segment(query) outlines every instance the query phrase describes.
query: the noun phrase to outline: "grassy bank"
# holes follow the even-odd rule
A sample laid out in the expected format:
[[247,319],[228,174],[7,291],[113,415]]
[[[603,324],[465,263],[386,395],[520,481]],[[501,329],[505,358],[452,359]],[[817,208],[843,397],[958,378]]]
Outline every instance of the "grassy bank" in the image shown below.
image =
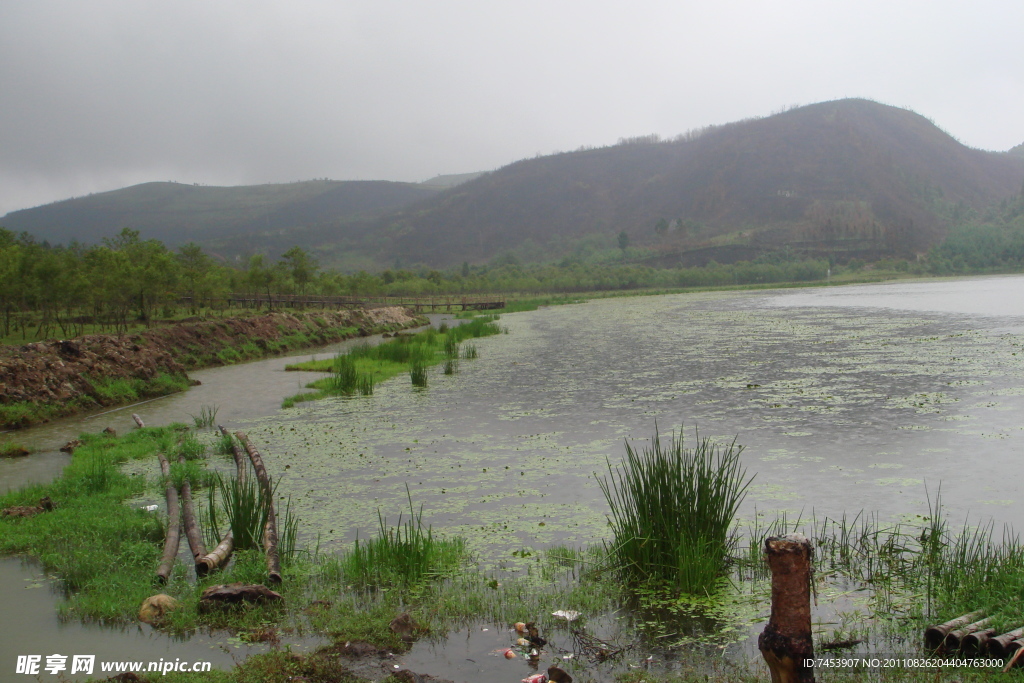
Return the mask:
[[[770,680],[758,658],[721,654],[722,647],[732,649],[768,611],[768,582],[761,553],[765,536],[801,529],[816,545],[816,585],[821,602],[854,589],[866,597],[859,611],[815,625],[816,645],[865,639],[868,653],[888,652],[907,657],[924,656],[920,637],[923,627],[978,609],[988,610],[1000,629],[1024,623],[1024,605],[1015,598],[1024,588],[1024,553],[1014,533],[997,534],[991,527],[953,527],[944,519],[938,497],[919,518],[893,524],[868,515],[818,520],[757,519],[744,529],[722,524],[745,481],[730,454],[698,443],[688,455],[674,444],[642,454],[626,452],[622,477],[646,483],[638,487],[610,487],[605,491],[612,511],[629,509],[652,522],[641,526],[613,522],[614,540],[609,547],[555,548],[530,554],[525,577],[488,576],[474,569],[459,540],[427,528],[410,497],[408,510],[381,510],[378,534],[335,556],[309,551],[283,554],[283,607],[254,606],[228,611],[200,612],[198,595],[208,586],[227,582],[265,583],[267,571],[261,551],[238,552],[227,569],[199,579],[179,562],[165,588],[151,584],[165,532],[163,516],[126,503],[142,495],[161,496],[164,483],[156,475],[155,451],[186,454],[191,460],[172,469],[171,480],[190,479],[201,503],[214,479],[204,474],[215,455],[181,425],[141,429],[122,436],[86,435],[61,477],[47,485],[33,485],[0,497],[0,508],[35,504],[45,495],[55,508],[28,518],[0,518],[0,554],[23,553],[38,557],[48,573],[58,576],[66,596],[60,611],[69,618],[112,624],[133,624],[143,599],[163,591],[180,602],[160,627],[180,634],[207,627],[244,640],[295,633],[328,636],[334,645],[303,657],[283,651],[251,657],[232,671],[196,676],[174,674],[152,680],[270,683],[301,675],[315,681],[360,680],[336,654],[346,641],[364,641],[396,653],[410,647],[389,625],[397,613],[408,612],[421,627],[416,633],[441,637],[454,628],[483,624],[500,630],[517,621],[534,621],[552,644],[584,653],[563,663],[579,681],[589,681],[608,656],[586,652],[570,629],[612,634],[604,637],[626,649],[608,660],[616,676],[625,681],[764,682]],[[629,549],[641,536],[653,547],[677,534],[678,524],[638,505],[644,499],[674,499],[686,508],[672,476],[660,476],[677,463],[695,498],[719,481],[734,495],[707,498],[695,511],[677,513],[704,517],[714,556],[710,583],[681,590],[678,582],[649,570],[672,567],[686,578],[692,565],[706,568],[707,560],[682,553],[668,561]],[[935,681],[935,669],[880,672],[818,672],[820,681]],[[672,674],[629,672],[647,656],[681,662]],[[992,671],[943,670],[941,680],[989,680]],[[153,477],[122,473],[122,464],[142,460]],[[554,609],[579,611],[583,616],[571,625],[552,616]],[[820,649],[821,656],[857,652]],[[746,543],[731,544],[737,531]]]
[[340,312],[304,315],[278,314],[240,319],[217,320],[153,330],[139,335],[113,335],[66,341],[51,341],[0,350],[0,402],[0,426],[17,428],[102,407],[122,405],[183,390],[192,384],[184,372],[195,369],[243,362],[308,347],[324,345],[359,336],[392,331],[426,323],[426,318],[411,318],[402,323],[377,321],[372,312]]
[[331,359],[317,360],[288,365],[285,370],[327,372],[329,376],[310,383],[306,387],[315,390],[290,396],[283,401],[282,407],[287,408],[299,403],[337,395],[372,394],[374,385],[401,374],[408,373],[414,386],[426,386],[425,368],[444,363],[446,375],[457,373],[459,361],[475,358],[478,353],[474,345],[462,343],[468,340],[501,333],[504,329],[496,323],[497,315],[474,316],[472,321],[450,328],[445,325],[438,329],[428,329],[412,335],[401,335],[390,341],[373,346],[366,344],[354,348]]

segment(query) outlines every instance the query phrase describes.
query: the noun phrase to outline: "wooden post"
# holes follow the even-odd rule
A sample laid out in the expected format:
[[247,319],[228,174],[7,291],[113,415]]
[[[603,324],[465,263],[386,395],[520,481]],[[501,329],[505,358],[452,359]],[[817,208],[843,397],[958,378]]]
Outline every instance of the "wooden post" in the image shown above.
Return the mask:
[[170,575],[180,542],[180,512],[178,502],[178,494],[176,489],[170,481],[170,466],[163,453],[157,452],[162,474],[167,480],[165,486],[165,494],[167,503],[168,519],[168,526],[162,560],[156,572],[157,579],[161,583],[166,583]]
[[770,669],[772,683],[814,683],[814,669],[804,662],[814,657],[811,624],[810,594],[812,575],[812,549],[809,540],[799,533],[767,538],[765,542],[766,558],[772,575],[771,608],[770,620],[758,640],[758,646]]
[[131,416],[133,419],[137,424],[139,428],[144,428],[145,426],[143,421],[139,415],[134,413]]

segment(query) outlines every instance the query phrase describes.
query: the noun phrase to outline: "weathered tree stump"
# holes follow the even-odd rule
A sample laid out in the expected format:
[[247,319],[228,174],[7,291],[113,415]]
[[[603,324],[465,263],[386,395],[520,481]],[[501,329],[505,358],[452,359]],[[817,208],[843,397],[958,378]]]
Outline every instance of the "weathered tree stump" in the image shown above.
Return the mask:
[[811,624],[810,596],[812,575],[812,549],[809,540],[799,533],[767,538],[765,542],[766,558],[772,574],[771,609],[770,620],[758,640],[758,646],[769,667],[773,683],[814,683],[814,668],[806,664],[806,660],[814,658]]
[[143,421],[139,415],[134,412],[131,416],[136,423],[140,429],[146,427]]
[[39,502],[38,506],[12,506],[4,509],[0,512],[0,516],[17,518],[20,517],[32,517],[43,512],[53,511],[54,506],[51,500],[48,496],[44,496]]

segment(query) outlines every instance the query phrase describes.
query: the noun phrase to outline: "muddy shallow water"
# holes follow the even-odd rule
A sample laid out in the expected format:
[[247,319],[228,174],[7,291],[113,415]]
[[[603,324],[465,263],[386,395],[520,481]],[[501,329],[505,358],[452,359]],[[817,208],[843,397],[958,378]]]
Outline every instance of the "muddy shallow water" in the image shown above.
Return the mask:
[[[41,452],[17,461],[0,461],[0,488],[54,476],[67,460],[55,448],[81,430],[130,429],[132,411],[154,425],[188,418],[203,405],[219,405],[218,422],[249,432],[300,518],[305,539],[331,550],[376,532],[378,509],[391,520],[407,509],[406,486],[436,532],[465,535],[481,565],[490,571],[517,572],[525,562],[513,552],[563,542],[580,546],[607,539],[606,506],[595,479],[623,457],[623,438],[643,442],[658,424],[664,434],[682,424],[690,441],[695,433],[744,445],[743,462],[755,479],[740,515],[748,519],[758,511],[833,515],[867,509],[891,518],[927,512],[926,495],[940,488],[949,519],[957,525],[966,517],[1024,526],[1024,503],[1011,472],[1024,453],[1020,419],[1024,398],[1024,276],[1011,276],[805,290],[719,293],[612,299],[503,316],[509,334],[475,340],[480,358],[463,362],[454,377],[431,368],[427,390],[413,390],[404,376],[378,386],[373,397],[331,398],[280,411],[280,401],[312,376],[283,372],[284,358],[193,373],[204,384],[185,393],[96,417],[73,419],[11,435]],[[448,647],[417,645],[414,662],[435,657],[441,671],[422,665],[427,673],[444,674],[443,659],[459,658],[454,642],[475,643],[496,635],[480,630],[455,636]],[[60,634],[41,625],[37,640],[50,648]]]

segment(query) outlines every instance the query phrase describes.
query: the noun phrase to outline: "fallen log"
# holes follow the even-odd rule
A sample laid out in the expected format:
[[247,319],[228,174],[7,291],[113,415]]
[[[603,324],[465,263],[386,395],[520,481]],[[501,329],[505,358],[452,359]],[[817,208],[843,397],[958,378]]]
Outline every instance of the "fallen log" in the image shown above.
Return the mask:
[[986,642],[986,652],[994,657],[1004,658],[1013,653],[1009,648],[1014,641],[1024,636],[1024,626],[995,637],[990,637]]
[[984,616],[983,612],[979,610],[956,618],[942,624],[932,626],[926,629],[924,633],[925,644],[930,649],[936,649],[943,644],[946,636],[953,630],[967,625],[975,621]]
[[263,543],[266,555],[269,581],[273,583],[278,583],[282,581],[280,569],[280,560],[277,547],[278,539],[276,524],[276,516],[273,498],[274,491],[260,454],[244,433],[236,431],[236,436],[244,446],[251,462],[268,504],[267,520],[264,528]]
[[177,491],[170,480],[170,466],[163,453],[157,452],[162,474],[165,479],[165,494],[167,503],[168,519],[167,535],[161,562],[156,572],[157,581],[165,585],[170,575],[180,542],[180,514]]
[[765,539],[766,558],[772,574],[771,615],[768,623],[758,639],[758,646],[770,670],[772,683],[815,683],[814,668],[806,664],[814,659],[810,606],[812,548],[809,540],[801,534],[784,535]]
[[943,644],[947,652],[953,652],[957,651],[961,648],[963,639],[970,634],[984,629],[991,620],[991,618],[985,618],[949,632],[943,640]]
[[32,517],[43,512],[53,511],[54,507],[52,501],[48,496],[44,496],[36,506],[12,506],[4,509],[0,512],[0,516],[17,518],[20,517]]
[[222,425],[217,427],[225,437],[232,438],[231,442],[232,448],[232,455],[236,465],[237,478],[239,482],[243,481],[246,475],[245,458],[242,453],[242,451],[237,442],[233,439],[228,431]]
[[205,575],[211,571],[220,567],[227,561],[233,549],[233,537],[232,533],[229,529],[218,545],[210,552],[197,560],[196,565],[196,569],[197,575],[201,576]]
[[[186,478],[182,483],[180,491],[185,532],[194,561],[198,562],[198,560],[207,554],[201,531],[197,522],[192,499],[190,481]],[[179,455],[178,463],[184,463],[185,459],[183,455]]]
[[144,428],[145,426],[143,421],[139,415],[134,413],[131,416],[138,426],[140,428]]

